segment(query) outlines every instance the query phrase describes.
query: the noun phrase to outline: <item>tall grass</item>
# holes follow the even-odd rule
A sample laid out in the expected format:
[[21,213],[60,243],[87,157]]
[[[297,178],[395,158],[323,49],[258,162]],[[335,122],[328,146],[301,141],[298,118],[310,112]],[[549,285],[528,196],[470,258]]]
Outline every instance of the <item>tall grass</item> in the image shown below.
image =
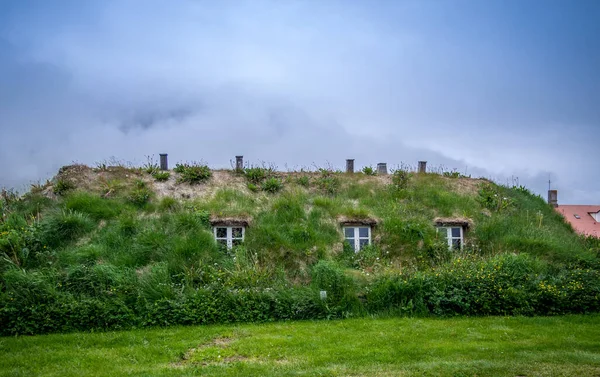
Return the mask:
[[67,209],[77,211],[88,215],[95,220],[114,218],[118,214],[122,207],[112,199],[105,199],[87,192],[77,191],[67,197],[64,202],[64,207]]

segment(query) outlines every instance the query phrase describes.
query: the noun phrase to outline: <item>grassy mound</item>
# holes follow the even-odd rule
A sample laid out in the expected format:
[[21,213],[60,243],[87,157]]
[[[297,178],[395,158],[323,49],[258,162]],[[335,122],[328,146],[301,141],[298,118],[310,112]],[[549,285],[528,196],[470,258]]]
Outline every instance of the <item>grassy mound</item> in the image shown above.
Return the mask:
[[[444,174],[415,174],[401,170],[387,176],[359,173],[350,175],[323,169],[312,172],[280,173],[271,168],[253,167],[240,171],[212,171],[202,164],[186,163],[159,178],[156,170],[101,166],[95,169],[79,166],[63,168],[55,180],[22,196],[3,191],[0,207],[0,318],[2,335],[176,324],[192,324],[358,316],[368,313],[427,315],[552,314],[594,312],[600,310],[599,240],[578,237],[555,210],[524,188],[499,186],[491,182]],[[250,218],[244,243],[229,250],[216,244],[210,222],[211,217]],[[439,240],[433,220],[438,217],[464,218],[472,224],[462,250],[450,250]],[[339,219],[376,219],[371,245],[356,253],[344,243]],[[319,296],[322,289],[328,292],[325,301]]]

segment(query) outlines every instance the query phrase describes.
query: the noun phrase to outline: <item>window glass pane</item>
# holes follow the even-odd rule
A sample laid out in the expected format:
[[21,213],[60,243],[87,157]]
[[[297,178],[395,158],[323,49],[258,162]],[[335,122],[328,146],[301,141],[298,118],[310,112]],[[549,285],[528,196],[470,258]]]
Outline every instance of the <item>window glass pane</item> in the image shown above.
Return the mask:
[[353,251],[357,251],[355,249],[355,245],[353,237],[352,239],[346,239],[346,242]]
[[452,229],[451,227],[452,237],[460,237],[461,231],[462,230],[458,227],[453,227]]
[[242,238],[242,228],[240,227],[235,227],[233,228],[232,229],[232,237],[235,238]]
[[369,228],[365,227],[360,227],[359,230],[359,237],[368,237],[369,233]]
[[354,228],[344,228],[344,233],[346,238],[353,237],[354,237]]
[[217,240],[217,242],[218,250],[222,252],[227,252],[228,248],[227,244],[225,240]]
[[359,241],[360,245],[360,249],[361,249],[365,246],[369,244],[369,240],[367,239],[360,239]]
[[452,242],[452,248],[455,249],[460,249],[461,247],[461,240],[459,239],[453,239]]
[[239,245],[243,242],[242,241],[241,239],[233,239],[232,241],[232,245],[235,246]]
[[216,237],[219,238],[226,238],[227,236],[227,228],[225,227],[220,227],[216,228]]
[[441,227],[437,229],[437,234],[438,238],[442,240],[446,240],[447,238],[447,229],[442,227]]

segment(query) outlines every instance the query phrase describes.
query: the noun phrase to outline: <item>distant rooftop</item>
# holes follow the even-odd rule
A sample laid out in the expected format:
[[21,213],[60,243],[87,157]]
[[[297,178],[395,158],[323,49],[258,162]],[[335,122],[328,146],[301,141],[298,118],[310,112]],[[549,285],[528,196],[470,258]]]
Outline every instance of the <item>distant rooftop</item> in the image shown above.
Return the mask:
[[576,232],[584,235],[593,236],[600,238],[600,205],[557,205],[556,210],[561,213],[572,226]]

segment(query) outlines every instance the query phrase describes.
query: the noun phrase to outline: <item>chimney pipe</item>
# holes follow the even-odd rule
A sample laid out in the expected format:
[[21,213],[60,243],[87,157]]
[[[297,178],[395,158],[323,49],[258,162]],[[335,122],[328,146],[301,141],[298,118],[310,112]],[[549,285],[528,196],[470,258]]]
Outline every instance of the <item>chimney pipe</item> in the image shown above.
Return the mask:
[[243,170],[243,156],[236,156],[236,170],[239,171]]
[[557,190],[548,190],[548,203],[554,207],[558,207],[558,201],[557,194]]
[[350,174],[354,173],[354,159],[346,159],[346,173],[350,173]]
[[169,156],[165,153],[161,153],[160,156],[160,170],[164,171],[168,170],[168,161],[167,156]]

